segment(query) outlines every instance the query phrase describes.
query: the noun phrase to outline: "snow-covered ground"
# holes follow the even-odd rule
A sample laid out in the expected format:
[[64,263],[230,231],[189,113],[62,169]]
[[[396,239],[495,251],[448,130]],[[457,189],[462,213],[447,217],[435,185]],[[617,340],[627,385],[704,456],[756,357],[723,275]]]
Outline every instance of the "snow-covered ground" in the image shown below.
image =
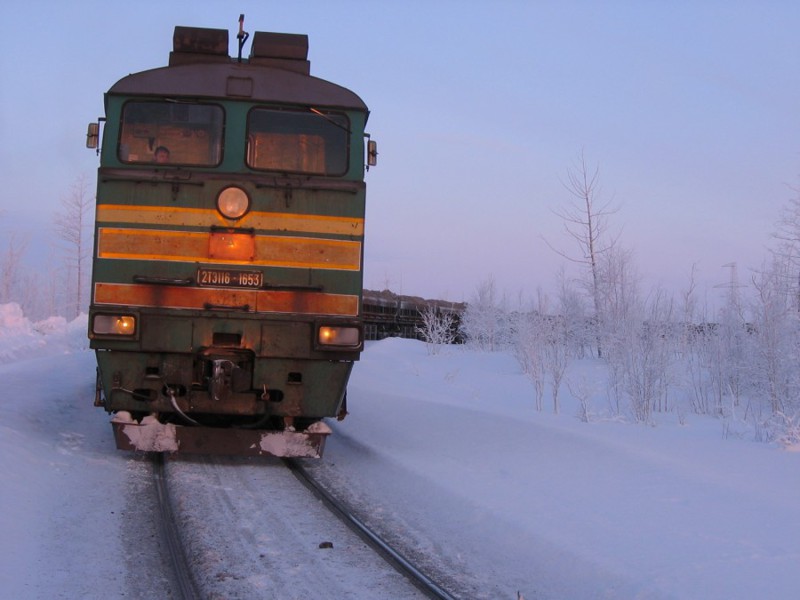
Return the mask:
[[[348,397],[350,417],[335,425],[323,461],[314,467],[330,485],[346,490],[352,502],[369,509],[369,519],[378,526],[402,527],[402,544],[428,556],[432,569],[451,574],[458,592],[467,598],[550,598],[796,598],[800,590],[800,453],[731,435],[720,422],[707,417],[666,415],[653,427],[599,419],[585,424],[575,417],[577,405],[563,392],[561,415],[535,411],[532,387],[511,355],[478,353],[457,346],[429,356],[423,343],[394,339],[370,344],[355,370]],[[85,342],[85,318],[69,323],[56,319],[31,325],[12,304],[0,306],[0,379],[3,383],[0,429],[0,596],[6,598],[119,598],[136,596],[136,581],[154,571],[146,546],[133,553],[129,541],[133,527],[131,490],[146,475],[145,464],[115,450],[106,414],[92,406],[95,361]],[[599,362],[583,361],[569,368],[600,391],[606,374]]]
[[[351,416],[335,429],[325,457],[350,488],[361,490],[363,501],[376,503],[372,512],[392,512],[417,534],[420,545],[431,548],[446,562],[459,565],[474,598],[512,598],[518,589],[528,598],[795,598],[800,592],[800,453],[724,435],[721,422],[705,417],[669,415],[655,427],[600,420],[585,424],[575,417],[578,406],[565,397],[561,415],[534,412],[534,391],[511,355],[479,353],[456,347],[430,357],[421,343],[391,338],[370,346],[355,371],[348,402]],[[600,362],[585,361],[573,366],[588,383],[603,391],[606,374]]]
[[2,382],[0,436],[0,598],[123,598],[126,589],[133,589],[127,582],[129,567],[140,561],[140,567],[158,575],[147,555],[134,552],[125,542],[132,527],[126,517],[131,507],[129,503],[144,465],[109,451],[108,419],[92,405],[94,390],[94,355],[86,350],[86,316],[69,323],[58,317],[33,325],[24,318],[17,305],[0,305],[0,378]]

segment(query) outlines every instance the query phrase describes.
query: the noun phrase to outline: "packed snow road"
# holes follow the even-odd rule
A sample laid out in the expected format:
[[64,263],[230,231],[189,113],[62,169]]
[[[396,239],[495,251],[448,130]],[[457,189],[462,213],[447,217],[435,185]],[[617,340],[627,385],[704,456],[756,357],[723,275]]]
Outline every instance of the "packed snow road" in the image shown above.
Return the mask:
[[[565,393],[560,414],[535,412],[531,385],[511,355],[456,348],[428,357],[423,344],[406,340],[389,340],[369,345],[355,371],[348,394],[351,417],[335,426],[323,460],[312,464],[316,476],[343,494],[378,533],[391,533],[389,541],[454,595],[471,599],[540,598],[794,598],[800,586],[800,503],[800,453],[736,434],[735,423],[689,413],[658,415],[648,427],[602,417],[609,374],[601,361],[575,361],[567,375],[597,390],[591,399],[592,421],[576,420],[577,401]],[[0,374],[3,414],[0,424],[0,536],[0,596],[30,598],[171,598],[170,582],[161,575],[161,553],[149,522],[151,465],[115,450],[107,417],[92,405],[95,360],[91,353],[34,339],[39,359],[10,361],[17,353],[0,337]],[[220,466],[230,482],[189,461],[199,471],[182,475],[195,490],[179,499],[188,507],[197,502],[224,522],[209,528],[233,533],[219,542],[260,548],[252,564],[282,563],[284,576],[308,567],[276,553],[273,539],[294,538],[323,570],[336,562],[349,544],[307,522],[311,513],[303,508],[290,519],[272,519],[267,507],[302,501],[276,498],[268,484],[279,478],[274,469]],[[211,576],[243,585],[247,576],[214,562],[214,551],[224,555],[227,545],[200,554]],[[346,576],[333,585],[353,598],[382,596]],[[239,487],[250,500],[243,512],[232,515],[227,504]],[[376,587],[395,577],[369,571]],[[214,500],[200,500],[204,485]],[[77,332],[85,340],[85,320]],[[198,535],[206,523],[193,524]]]

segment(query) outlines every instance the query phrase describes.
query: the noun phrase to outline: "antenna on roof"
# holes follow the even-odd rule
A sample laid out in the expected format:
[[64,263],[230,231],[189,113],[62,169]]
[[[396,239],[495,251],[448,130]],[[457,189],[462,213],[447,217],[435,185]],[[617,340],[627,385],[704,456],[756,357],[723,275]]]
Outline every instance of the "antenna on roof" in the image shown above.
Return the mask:
[[237,35],[238,43],[238,62],[241,63],[242,61],[242,50],[245,43],[249,36],[249,34],[243,30],[244,14],[240,14],[239,21],[239,31]]

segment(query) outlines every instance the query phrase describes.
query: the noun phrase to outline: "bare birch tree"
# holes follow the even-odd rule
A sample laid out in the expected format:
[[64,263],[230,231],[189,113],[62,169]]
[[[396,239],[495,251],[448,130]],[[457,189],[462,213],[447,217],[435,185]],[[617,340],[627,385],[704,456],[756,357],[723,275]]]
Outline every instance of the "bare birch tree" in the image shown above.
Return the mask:
[[67,316],[77,317],[84,306],[86,299],[84,292],[87,274],[87,265],[92,246],[91,221],[91,210],[93,202],[85,176],[79,176],[71,188],[69,194],[61,199],[61,208],[54,216],[54,223],[57,236],[65,245],[63,258],[65,268]]
[[21,273],[21,260],[27,246],[27,242],[20,239],[17,234],[12,234],[8,242],[6,249],[0,257],[0,303],[7,303],[12,301],[16,301],[22,303],[21,299],[18,295],[20,291],[19,289]]
[[800,189],[795,189],[796,197],[789,200],[788,204],[783,208],[777,224],[777,230],[773,235],[778,241],[778,247],[772,251],[776,258],[787,262],[792,267],[787,272],[788,279],[785,286],[793,291],[797,310],[800,311]]
[[571,203],[554,211],[563,221],[564,230],[577,248],[573,253],[558,250],[545,240],[548,245],[558,254],[571,262],[581,265],[588,271],[586,287],[592,302],[596,320],[600,322],[604,316],[603,295],[601,288],[602,280],[602,272],[601,257],[615,246],[617,237],[609,234],[608,218],[616,212],[609,201],[604,203],[600,198],[600,183],[599,166],[591,170],[587,164],[585,156],[581,151],[579,162],[567,171],[567,179],[564,186],[573,198]]

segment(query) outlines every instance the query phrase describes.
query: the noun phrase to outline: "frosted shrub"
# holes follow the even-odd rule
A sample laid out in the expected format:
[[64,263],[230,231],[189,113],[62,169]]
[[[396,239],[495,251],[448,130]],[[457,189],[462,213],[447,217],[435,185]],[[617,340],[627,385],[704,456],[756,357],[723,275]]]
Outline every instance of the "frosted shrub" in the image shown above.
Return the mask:
[[[637,311],[628,310],[626,319],[617,321],[615,330],[606,333],[603,344],[606,349],[606,358],[610,368],[612,389],[618,402],[622,395],[628,402],[633,418],[638,422],[649,422],[654,411],[668,411],[667,393],[672,380],[672,365],[675,355],[673,338],[672,305],[659,291],[653,295],[648,306]],[[646,313],[648,318],[635,317]]]
[[485,351],[497,351],[509,347],[511,338],[508,312],[505,307],[503,302],[498,301],[494,280],[490,278],[478,287],[476,293],[468,303],[462,316],[461,331],[465,338],[467,343],[475,348]]
[[523,371],[533,384],[535,396],[535,406],[537,411],[542,411],[545,386],[545,361],[543,335],[543,331],[540,325],[542,318],[540,314],[533,314],[517,313],[515,321],[516,336],[514,346],[514,353]]
[[559,393],[569,360],[566,333],[563,319],[559,317],[548,320],[547,335],[547,342],[544,349],[545,361],[546,368],[549,373],[552,385],[553,405],[553,412],[556,414],[560,412]]
[[721,389],[718,383],[721,379],[719,368],[722,363],[719,341],[716,331],[716,326],[707,323],[693,326],[694,332],[687,342],[682,353],[684,369],[683,383],[687,393],[692,410],[697,414],[710,414],[721,411],[721,399],[718,394]]
[[559,394],[570,356],[568,350],[565,321],[562,317],[543,314],[534,311],[529,313],[516,313],[513,321],[515,334],[514,351],[523,371],[531,380],[534,385],[537,411],[542,411],[545,385],[548,378],[551,386],[554,414],[560,411]]
[[421,335],[426,343],[427,350],[429,354],[437,354],[443,345],[452,344],[456,338],[455,313],[441,310],[434,305],[430,304],[421,312],[422,322],[422,326],[417,328],[417,333]]
[[590,399],[593,394],[593,390],[584,377],[576,381],[567,380],[567,386],[571,394],[578,402],[577,416],[579,420],[585,423],[590,422],[592,417],[590,409]]
[[798,398],[800,394],[800,374],[797,367],[800,359],[797,309],[792,288],[785,283],[789,280],[788,265],[784,262],[775,261],[768,270],[765,270],[752,280],[757,292],[753,308],[753,322],[748,334],[752,349],[749,353],[754,369],[752,383],[756,394],[767,401],[771,414],[791,414],[800,409]]
[[800,413],[796,413],[792,417],[781,412],[777,412],[772,418],[770,422],[771,436],[775,441],[785,447],[796,447],[800,448]]

